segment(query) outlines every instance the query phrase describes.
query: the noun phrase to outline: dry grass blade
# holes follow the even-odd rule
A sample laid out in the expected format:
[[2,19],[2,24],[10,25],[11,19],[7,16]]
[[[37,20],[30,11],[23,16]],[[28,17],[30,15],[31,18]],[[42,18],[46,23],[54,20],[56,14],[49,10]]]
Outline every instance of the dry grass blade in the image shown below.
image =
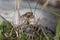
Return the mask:
[[44,30],[42,26],[41,28],[42,32],[47,40],[49,40],[49,39]]
[[19,0],[16,0],[15,3],[15,10],[19,10]]
[[41,9],[44,10],[51,0],[46,0],[46,1],[43,5]]
[[59,17],[60,17],[60,15],[59,14],[55,12],[50,10],[49,12],[50,12],[55,15]]
[[15,6],[16,10],[17,12],[18,10],[18,26],[20,23],[20,15],[19,8],[20,8],[19,4],[19,0],[16,0],[16,5],[15,3],[16,7]]
[[10,38],[12,35],[13,28],[12,28],[10,33],[9,36]]
[[0,17],[8,23],[11,27],[12,29],[13,27],[13,25],[2,16],[0,14]]

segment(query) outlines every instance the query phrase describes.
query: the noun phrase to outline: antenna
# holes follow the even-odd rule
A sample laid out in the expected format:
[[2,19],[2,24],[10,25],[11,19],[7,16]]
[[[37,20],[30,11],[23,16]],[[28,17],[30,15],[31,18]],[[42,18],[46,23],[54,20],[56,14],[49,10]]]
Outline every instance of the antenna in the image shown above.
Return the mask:
[[35,0],[37,1],[34,11],[34,15],[36,10],[37,9],[38,3],[39,2],[41,1],[39,0]]
[[29,6],[32,13],[32,9],[30,3],[30,2],[31,1],[27,0]]

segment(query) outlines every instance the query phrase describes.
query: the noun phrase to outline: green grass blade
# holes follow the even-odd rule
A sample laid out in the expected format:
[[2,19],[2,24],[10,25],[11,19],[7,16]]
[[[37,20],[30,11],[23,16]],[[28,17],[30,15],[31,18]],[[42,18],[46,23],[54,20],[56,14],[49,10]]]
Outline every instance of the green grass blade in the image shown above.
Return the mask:
[[60,39],[60,18],[56,27],[56,40],[60,40],[59,37]]

